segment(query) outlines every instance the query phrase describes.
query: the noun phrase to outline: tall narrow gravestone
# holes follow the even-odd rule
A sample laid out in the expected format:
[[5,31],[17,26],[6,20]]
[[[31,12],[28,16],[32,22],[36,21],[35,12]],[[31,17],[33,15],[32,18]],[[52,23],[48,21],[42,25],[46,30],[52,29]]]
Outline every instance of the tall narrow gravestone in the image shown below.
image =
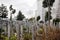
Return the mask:
[[10,23],[8,21],[8,39],[10,39]]
[[[57,11],[56,18],[60,19],[60,0],[58,0],[58,4]],[[59,28],[59,24],[58,21],[56,26],[58,27],[56,28]]]
[[58,8],[57,12],[57,16],[60,20],[60,0],[58,2]]
[[2,25],[1,24],[1,16],[0,19],[0,29]]

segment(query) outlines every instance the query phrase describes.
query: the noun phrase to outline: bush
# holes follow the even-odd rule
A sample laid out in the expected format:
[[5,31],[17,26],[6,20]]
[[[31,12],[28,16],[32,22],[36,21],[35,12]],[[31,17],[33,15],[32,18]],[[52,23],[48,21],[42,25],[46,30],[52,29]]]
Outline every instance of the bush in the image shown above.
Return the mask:
[[10,40],[16,40],[18,38],[14,35],[13,34],[10,38]]
[[8,37],[3,35],[1,35],[2,40],[8,40]]
[[[2,35],[1,34],[0,40],[8,40],[8,36]],[[14,35],[13,34],[10,38],[10,40],[16,40],[18,38]]]
[[39,34],[42,34],[44,30],[42,29],[44,28],[40,28],[38,31]]
[[24,36],[24,40],[27,40],[32,39],[32,34],[30,33],[25,33]]

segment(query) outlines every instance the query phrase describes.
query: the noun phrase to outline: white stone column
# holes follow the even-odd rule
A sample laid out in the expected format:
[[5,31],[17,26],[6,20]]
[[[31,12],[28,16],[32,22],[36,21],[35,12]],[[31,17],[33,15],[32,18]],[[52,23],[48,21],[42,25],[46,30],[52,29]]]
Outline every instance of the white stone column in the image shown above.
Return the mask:
[[59,23],[59,30],[60,28],[60,21]]
[[34,33],[33,24],[32,27],[32,40],[34,40]]
[[10,23],[8,21],[8,39],[10,39]]
[[32,32],[32,40],[36,40],[34,38],[34,33],[35,35],[34,30],[35,20],[33,20],[32,24],[31,22]]
[[21,27],[21,40],[23,40],[23,25],[19,26]]
[[19,31],[20,33],[19,28],[19,24],[18,23],[14,24],[16,25],[16,29],[17,35],[17,40],[20,40],[20,36]]
[[57,11],[57,16],[56,14],[57,18],[60,18],[60,0],[58,0],[58,4]]

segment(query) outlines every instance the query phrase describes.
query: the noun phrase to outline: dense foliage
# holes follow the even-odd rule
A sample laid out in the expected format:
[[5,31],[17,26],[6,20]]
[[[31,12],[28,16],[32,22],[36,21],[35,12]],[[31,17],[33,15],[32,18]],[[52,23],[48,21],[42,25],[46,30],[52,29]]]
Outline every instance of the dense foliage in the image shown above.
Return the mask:
[[24,33],[24,40],[29,40],[30,39],[31,40],[32,38],[32,34],[30,33]]
[[25,17],[20,10],[17,16],[17,20],[21,20],[20,21],[24,19]]
[[37,21],[40,20],[40,16],[38,16],[37,19]]
[[54,20],[53,18],[53,24],[57,25],[58,23],[59,25],[60,19],[59,18],[55,18]]
[[54,0],[44,0],[43,3],[43,7],[45,8],[49,6],[53,6],[53,3],[56,1]]
[[8,13],[8,12],[6,5],[5,7],[3,3],[0,7],[0,17],[5,18],[7,17]]
[[54,0],[44,0],[43,3],[42,7],[43,6],[45,8],[49,7],[48,8],[48,12],[46,12],[45,19],[45,21],[49,21],[49,25],[50,25],[50,21],[52,17],[51,16],[51,7],[52,7],[54,2],[56,1]]
[[13,6],[11,4],[9,8],[11,12],[12,10],[12,14],[13,14],[17,11],[11,7]]
[[48,12],[46,12],[45,17],[45,22],[47,22],[47,21],[52,19],[51,13],[50,11],[50,16],[48,20],[48,18],[49,14],[48,16]]

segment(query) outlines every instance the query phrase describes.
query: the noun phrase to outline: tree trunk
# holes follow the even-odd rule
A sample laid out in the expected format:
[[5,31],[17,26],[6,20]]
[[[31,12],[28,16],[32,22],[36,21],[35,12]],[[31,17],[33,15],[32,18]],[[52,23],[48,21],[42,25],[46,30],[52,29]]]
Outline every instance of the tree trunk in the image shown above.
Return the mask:
[[48,15],[49,26],[50,28],[50,5],[48,8],[48,14],[49,16]]
[[48,0],[48,16],[49,28],[50,26],[50,13],[51,9],[50,4],[50,0]]

